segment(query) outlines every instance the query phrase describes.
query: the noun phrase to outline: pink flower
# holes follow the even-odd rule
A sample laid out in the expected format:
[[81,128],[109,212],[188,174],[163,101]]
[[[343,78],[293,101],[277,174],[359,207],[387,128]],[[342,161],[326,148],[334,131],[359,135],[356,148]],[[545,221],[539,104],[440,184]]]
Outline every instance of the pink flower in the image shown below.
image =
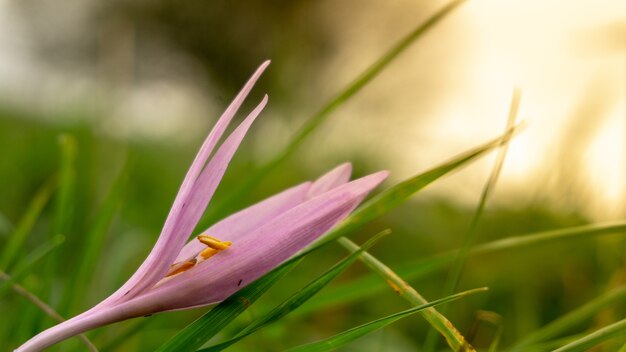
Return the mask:
[[311,243],[348,215],[364,198],[368,193],[386,178],[387,172],[379,172],[350,182],[351,164],[343,164],[315,181],[300,184],[228,217],[207,230],[201,235],[185,244],[206,208],[238,146],[252,123],[266,105],[267,95],[210,157],[213,151],[233,117],[259,77],[268,65],[269,61],[259,67],[220,118],[200,149],[183,182],[155,246],[143,263],[127,282],[113,294],[89,310],[35,336],[15,351],[38,351],[70,337],[97,327],[127,319],[159,312],[199,307],[219,302],[260,277]]

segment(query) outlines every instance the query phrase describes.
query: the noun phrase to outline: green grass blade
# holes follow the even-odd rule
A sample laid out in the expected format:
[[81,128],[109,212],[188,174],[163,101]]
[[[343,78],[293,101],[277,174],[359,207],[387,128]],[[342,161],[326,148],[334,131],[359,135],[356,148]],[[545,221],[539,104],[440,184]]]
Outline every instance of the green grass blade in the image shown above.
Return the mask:
[[[365,251],[360,257],[363,262],[378,275],[398,294],[414,306],[427,304],[429,302],[423,297],[412,287],[392,270],[373,256]],[[452,350],[461,352],[466,351],[475,351],[473,347],[468,343],[464,337],[445,316],[440,313],[434,308],[430,307],[421,312],[422,315],[432,327],[436,329],[445,339]],[[339,243],[352,252],[359,250],[358,246],[348,239],[346,237],[339,239]]]
[[79,309],[79,302],[85,302],[85,292],[87,292],[100,257],[107,232],[122,202],[126,188],[129,174],[129,169],[126,165],[120,174],[114,182],[109,192],[89,229],[83,248],[82,262],[74,279],[75,284],[72,295],[75,298],[71,300],[74,311]]
[[36,268],[36,264],[47,254],[51,252],[64,242],[65,238],[61,235],[58,235],[37,247],[15,266],[15,269],[12,274],[10,279],[0,283],[0,298],[10,290],[12,284],[29,274]]
[[[61,135],[59,141],[61,152],[61,156],[59,176],[59,186],[55,201],[55,211],[52,228],[51,236],[61,235],[68,236],[70,231],[73,208],[73,196],[75,188],[76,178],[75,174],[76,170],[75,166],[77,151],[77,143],[74,137],[70,135]],[[44,287],[50,288],[56,274],[57,268],[59,261],[59,254],[55,252],[48,258],[45,270],[46,280]],[[50,298],[52,298],[52,292],[50,292]]]
[[39,189],[30,203],[25,213],[19,222],[3,249],[0,258],[0,267],[7,271],[13,263],[20,249],[41,213],[43,209],[48,202],[57,185],[57,180],[54,178],[47,182]]
[[623,286],[609,291],[578,308],[564,315],[538,330],[528,335],[512,347],[510,351],[523,351],[530,345],[545,341],[556,337],[586,320],[592,317],[601,310],[610,305],[619,302],[623,302],[626,297],[626,286]]
[[[513,250],[535,245],[541,245],[553,242],[584,237],[619,233],[626,234],[626,222],[610,222],[566,228],[516,236],[490,242],[473,247],[469,252],[469,256],[474,256],[500,252],[508,250]],[[387,284],[379,280],[376,274],[371,274],[345,284],[328,289],[299,310],[299,313],[311,312],[331,306],[355,301],[381,293],[387,289]],[[446,266],[455,258],[458,250],[439,254],[402,265],[395,272],[406,280],[413,280],[425,276]]]
[[614,337],[626,334],[626,319],[624,319],[598,330],[553,351],[556,352],[571,352],[586,351],[590,348]]
[[[36,307],[48,316],[58,322],[62,322],[66,320],[57,312],[51,307],[35,295],[22,286],[14,283],[9,286],[17,293],[29,301]],[[98,352],[97,348],[94,345],[84,334],[80,334],[76,336],[86,347],[88,351],[94,352]],[[0,280],[5,280],[5,282],[14,282],[15,280],[11,276],[0,270]]]
[[492,149],[509,140],[518,130],[516,127],[505,134],[486,143],[457,156],[425,172],[403,181],[389,188],[375,196],[358,208],[347,218],[334,228],[319,241],[303,253],[304,255],[331,241],[343,236],[348,233],[356,230],[365,224],[385,214],[391,210],[407,201],[412,195],[448,173],[456,170],[492,150]]
[[[490,195],[495,187],[505,160],[509,144],[508,142],[502,144],[498,150],[493,168],[489,177],[482,191],[478,204],[470,222],[470,224],[464,237],[460,248],[452,264],[451,270],[445,283],[442,295],[446,296],[451,294],[457,290],[465,265],[469,251],[476,239],[476,231],[478,223],[484,211],[488,199]],[[519,107],[521,96],[520,91],[515,90],[513,94],[508,117],[505,129],[505,132],[512,129],[515,124]],[[430,330],[424,342],[424,351],[434,351],[437,343],[436,335],[434,331]],[[442,307],[442,313],[445,314],[445,307]]]
[[440,299],[397,313],[378,319],[335,335],[329,338],[287,350],[291,352],[318,352],[331,351],[360,337],[382,328],[398,320],[432,307],[459,299],[475,293],[487,291],[485,287],[466,291]]
[[389,234],[390,230],[386,230],[378,234],[368,241],[358,250],[352,253],[300,290],[262,317],[256,320],[249,325],[235,337],[229,340],[199,351],[203,352],[213,352],[220,351],[228,347],[269,324],[275,322],[299,307],[312,297],[346,269],[366,250],[375,244],[381,237]]
[[[377,274],[371,274],[352,280],[349,282],[326,290],[318,296],[310,301],[294,314],[304,315],[333,306],[350,303],[364,298],[373,296],[387,290],[388,285],[380,280]],[[424,261],[422,265],[415,270],[410,272],[412,280],[429,274],[450,262],[450,258],[434,258],[437,260]],[[402,277],[407,273],[396,270],[396,273]]]
[[227,199],[214,205],[200,227],[205,228],[207,224],[217,220],[222,216],[226,214],[268,174],[295,152],[302,142],[328,118],[332,112],[345,103],[376,77],[386,67],[413,43],[420,38],[461,4],[465,0],[453,0],[398,42],[387,52],[363,72],[325,105],[314,115],[306,120],[305,124],[292,138],[286,147],[277,155],[252,175],[236,190],[232,192]]
[[298,261],[290,261],[285,264],[278,267],[269,273],[234,294],[182,330],[158,349],[157,352],[162,352],[169,351],[173,352],[186,351],[195,351],[214,336],[233,320],[243,312],[271,287],[290,270],[300,262]]

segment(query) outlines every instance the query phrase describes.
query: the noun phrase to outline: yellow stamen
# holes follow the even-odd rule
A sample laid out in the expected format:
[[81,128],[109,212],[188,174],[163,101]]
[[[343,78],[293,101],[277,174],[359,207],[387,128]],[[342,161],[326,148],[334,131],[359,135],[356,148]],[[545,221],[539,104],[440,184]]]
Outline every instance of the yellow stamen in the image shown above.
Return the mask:
[[201,235],[197,237],[200,242],[210,247],[211,248],[218,250],[223,250],[227,248],[231,245],[232,245],[232,242],[226,241],[222,241],[210,236],[205,235]]
[[220,251],[213,248],[208,247],[201,252],[200,255],[205,260],[218,253]]
[[200,255],[205,260],[218,253],[221,251],[226,249],[232,245],[232,242],[228,241],[222,241],[213,237],[206,235],[199,235],[197,238],[200,242],[208,246],[208,247],[201,252]]
[[196,265],[197,261],[195,258],[192,259],[185,262],[181,262],[173,264],[170,268],[171,271],[165,276],[167,277],[172,276],[181,273],[190,269]]

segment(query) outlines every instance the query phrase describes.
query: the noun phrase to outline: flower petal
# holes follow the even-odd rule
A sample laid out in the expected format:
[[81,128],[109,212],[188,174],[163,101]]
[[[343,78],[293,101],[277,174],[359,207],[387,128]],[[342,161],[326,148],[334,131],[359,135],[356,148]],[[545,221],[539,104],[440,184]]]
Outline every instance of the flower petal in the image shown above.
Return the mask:
[[[239,108],[260,76],[270,63],[266,60],[256,71],[224,112],[201,147],[192,164],[186,176],[176,197],[157,242],[148,256],[139,268],[124,285],[107,298],[98,304],[97,307],[103,306],[127,296],[126,299],[158,281],[158,275],[164,275],[162,268],[165,265],[169,266],[172,262],[165,264],[161,263],[165,259],[161,252],[175,248],[175,254],[181,249],[188,235],[180,243],[181,231],[176,227],[187,212],[183,209],[193,195],[193,190],[198,188],[196,184],[203,173],[210,165],[205,168],[205,163],[236,112]],[[266,103],[266,96],[259,106],[246,119],[251,123]]]
[[[218,238],[225,241],[236,241],[239,237],[252,230],[261,226],[270,221],[280,214],[305,201],[308,192],[311,186],[312,182],[307,182],[288,189],[236,213],[222,220],[203,232],[204,234]],[[175,261],[176,262],[184,261],[193,258],[201,251],[207,247],[194,238],[182,249]]]
[[333,189],[338,186],[347,183],[350,179],[352,171],[352,165],[349,163],[345,163],[338,166],[334,169],[328,172],[316,180],[309,191],[307,197],[312,198]]
[[135,274],[141,276],[134,284],[126,295],[126,299],[131,298],[142,291],[151,287],[164,277],[171,265],[191,234],[213,195],[231,159],[252,123],[266,105],[267,101],[267,95],[262,101],[225,141],[198,177],[191,190],[187,201],[182,204],[181,213],[172,231],[162,234],[144,263]]
[[305,247],[346,217],[364,198],[367,194],[387,177],[388,172],[379,172],[345,184],[301,204],[282,214],[272,221],[248,233],[232,244],[230,248],[214,256],[195,267],[174,277],[128,302],[129,306],[139,311],[160,311],[186,308],[214,303],[222,300],[269,271]]
[[[349,181],[351,170],[351,163],[344,163],[320,177],[314,183],[308,182],[291,188],[249,207],[222,220],[202,233],[226,241],[235,241],[241,236],[265,224],[289,209],[298,205],[306,200],[325,192]],[[188,260],[198,255],[206,246],[194,238],[182,249],[175,261],[179,262]]]

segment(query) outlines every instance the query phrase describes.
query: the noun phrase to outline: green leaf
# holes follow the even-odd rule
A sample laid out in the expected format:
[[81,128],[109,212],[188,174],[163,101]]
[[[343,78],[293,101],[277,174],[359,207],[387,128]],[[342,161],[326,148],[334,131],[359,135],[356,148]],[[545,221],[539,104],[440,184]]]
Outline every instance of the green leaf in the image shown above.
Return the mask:
[[30,253],[21,261],[16,265],[15,269],[12,273],[11,278],[0,283],[0,298],[10,290],[11,285],[32,272],[36,268],[36,264],[47,254],[63,243],[65,239],[63,235],[58,235],[50,240],[42,244]]
[[[70,135],[61,135],[59,138],[59,143],[61,150],[61,157],[59,175],[59,186],[55,201],[55,211],[52,228],[51,236],[62,235],[67,237],[70,230],[73,210],[73,196],[75,189],[76,177],[75,166],[77,151],[77,143],[75,138]],[[56,275],[58,263],[62,262],[59,258],[59,253],[55,252],[48,257],[44,272],[46,281],[44,287],[52,287],[54,276]],[[52,295],[52,290],[50,290],[50,298]]]
[[346,269],[366,250],[376,243],[381,237],[389,234],[390,230],[386,230],[378,234],[368,241],[358,250],[349,255],[313,281],[262,317],[254,321],[233,338],[214,346],[199,351],[204,352],[209,352],[220,351],[228,347],[265,326],[274,322],[280,319],[299,307],[312,297]]
[[[530,246],[541,245],[553,242],[584,237],[619,233],[626,234],[626,222],[610,222],[559,229],[515,236],[474,246],[469,252],[469,256],[474,256],[519,249]],[[307,313],[331,306],[355,301],[376,295],[387,289],[387,284],[380,281],[374,273],[348,283],[330,288],[306,304],[297,314]],[[415,261],[401,266],[395,272],[406,280],[414,280],[432,273],[448,265],[457,255],[458,249]]]
[[595,331],[564,346],[553,351],[556,352],[570,352],[587,351],[588,349],[614,337],[626,334],[626,318],[615,323]]
[[26,238],[31,231],[35,223],[39,217],[43,209],[48,202],[53,192],[57,186],[57,182],[56,178],[52,178],[39,189],[31,201],[26,211],[20,220],[5,246],[0,257],[0,269],[9,270]]
[[[361,256],[362,261],[379,276],[399,295],[413,305],[421,305],[428,304],[428,301],[403,279],[387,266],[369,253],[365,252]],[[453,324],[443,315],[434,308],[430,307],[421,312],[423,316],[431,326],[443,336],[452,350],[461,352],[464,351],[475,351],[465,338]],[[360,248],[346,237],[339,239],[339,243],[351,251],[355,251]]]
[[387,189],[375,196],[358,208],[349,216],[320,240],[301,254],[305,255],[327,243],[358,229],[365,224],[385,214],[391,210],[407,201],[412,195],[448,173],[457,170],[461,167],[483,155],[501,144],[509,140],[518,131],[516,127],[503,135],[457,156],[448,161],[425,172],[403,181]]
[[[460,248],[451,266],[450,272],[444,285],[442,295],[449,295],[456,291],[463,272],[468,254],[470,249],[476,240],[476,231],[478,223],[483,213],[489,197],[495,187],[504,163],[508,149],[509,143],[503,143],[498,150],[492,171],[484,186],[477,206],[472,217],[467,231],[462,239]],[[505,132],[511,130],[515,124],[520,103],[521,95],[520,90],[514,90],[506,126]],[[434,330],[431,329],[426,336],[423,349],[429,352],[435,350],[438,341]],[[445,315],[446,307],[443,307],[441,313]]]
[[326,339],[303,345],[287,350],[293,352],[318,352],[331,351],[356,339],[367,334],[382,328],[398,320],[416,313],[428,308],[462,298],[475,293],[486,291],[486,288],[480,288],[469,290],[440,299],[400,312],[378,319],[343,332]]
[[195,351],[214,336],[233,320],[243,312],[280,279],[288,272],[300,262],[298,261],[290,261],[280,266],[234,294],[216,306],[208,312],[182,330],[158,349],[158,352],[170,351],[174,352],[183,351]]
[[70,300],[74,310],[78,310],[78,304],[85,301],[85,294],[93,280],[92,278],[98,263],[106,236],[107,232],[122,201],[125,192],[129,174],[129,166],[125,165],[120,174],[114,182],[108,194],[96,215],[92,225],[90,226],[86,237],[87,241],[83,244],[82,257],[82,263],[78,266],[78,270],[74,281],[75,283],[72,292],[73,299]]
[[350,99],[378,75],[385,68],[412,44],[425,34],[461,4],[465,0],[456,0],[451,2],[417,27],[405,37],[399,41],[387,52],[363,72],[325,105],[314,115],[306,120],[306,122],[302,127],[292,138],[286,147],[277,155],[253,174],[223,201],[214,205],[200,227],[205,228],[209,224],[217,220],[230,211],[247,194],[267,175],[297,150],[301,143],[329,117],[331,113]]
[[591,318],[601,310],[610,305],[619,302],[623,302],[626,297],[626,286],[623,286],[609,291],[578,308],[564,315],[545,326],[533,332],[525,337],[511,348],[511,351],[523,351],[530,345],[545,341],[555,337],[578,325],[586,320]]

